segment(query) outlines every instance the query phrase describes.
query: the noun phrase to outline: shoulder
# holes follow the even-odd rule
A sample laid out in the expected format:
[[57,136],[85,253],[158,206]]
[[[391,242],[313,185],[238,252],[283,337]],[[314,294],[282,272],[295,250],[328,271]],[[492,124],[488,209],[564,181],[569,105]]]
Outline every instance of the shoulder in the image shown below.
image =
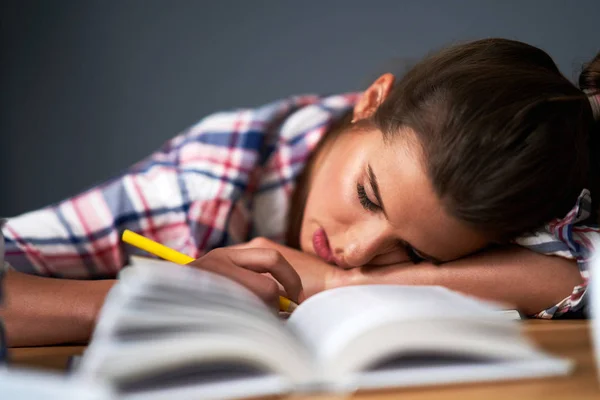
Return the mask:
[[234,136],[238,139],[250,139],[248,144],[252,145],[256,140],[261,139],[268,133],[277,132],[284,136],[294,136],[298,132],[326,123],[336,118],[339,114],[344,113],[355,104],[358,95],[354,93],[325,96],[312,94],[297,95],[282,99],[254,108],[241,108],[217,112],[208,115],[186,130],[185,135],[186,140],[196,139],[206,143],[218,145],[226,144]]

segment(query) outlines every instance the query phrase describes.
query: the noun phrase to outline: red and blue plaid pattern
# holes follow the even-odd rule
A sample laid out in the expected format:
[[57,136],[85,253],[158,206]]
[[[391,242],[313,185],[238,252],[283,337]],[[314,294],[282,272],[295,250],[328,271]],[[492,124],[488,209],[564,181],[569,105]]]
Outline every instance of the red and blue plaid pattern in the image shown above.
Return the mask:
[[591,214],[592,205],[590,191],[585,188],[578,198],[576,204],[563,219],[553,219],[541,229],[531,234],[515,239],[515,243],[542,254],[557,256],[576,260],[582,279],[582,284],[575,286],[571,295],[556,305],[538,313],[535,317],[549,319],[572,313],[581,313],[587,305],[587,293],[588,281],[590,276],[589,267],[594,247],[594,238],[597,242],[600,232],[600,228],[596,225],[585,225]]
[[32,274],[57,277],[80,278],[114,277],[120,268],[126,264],[128,255],[138,251],[121,243],[120,236],[124,229],[135,231],[193,257],[197,257],[214,248],[246,241],[258,235],[281,241],[284,235],[288,201],[296,179],[313,150],[332,123],[347,113],[355,102],[355,93],[328,97],[299,96],[272,103],[256,109],[246,109],[212,114],[166,143],[163,147],[116,178],[57,204],[10,219],[3,230],[7,240],[6,258],[15,269]]
[[[14,268],[23,272],[53,277],[84,278],[114,277],[118,271],[137,250],[122,245],[120,238],[123,229],[130,229],[195,258],[214,248],[247,241],[253,237],[263,236],[282,243],[286,227],[286,218],[295,182],[316,145],[333,124],[350,110],[357,98],[355,93],[325,97],[313,96],[297,96],[256,108],[217,113],[209,116],[166,143],[162,148],[114,179],[57,204],[10,219],[3,229],[6,240],[6,259]],[[573,211],[566,218],[549,223],[542,232],[515,240],[519,244],[538,252],[577,259],[585,284],[575,288],[573,294],[558,305],[540,313],[538,317],[551,318],[583,307],[587,282],[587,259],[591,248],[588,236],[599,232],[597,228],[577,226],[589,215],[589,192],[584,191]]]

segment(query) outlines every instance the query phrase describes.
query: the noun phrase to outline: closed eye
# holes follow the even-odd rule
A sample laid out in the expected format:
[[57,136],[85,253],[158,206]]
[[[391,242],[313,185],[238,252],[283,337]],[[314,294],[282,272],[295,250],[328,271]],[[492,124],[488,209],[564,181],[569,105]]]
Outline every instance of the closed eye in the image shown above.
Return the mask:
[[370,200],[365,190],[364,186],[358,183],[357,184],[357,195],[360,203],[363,207],[365,210],[373,212],[376,211],[381,208],[377,205],[377,204]]
[[429,261],[429,257],[426,256],[419,251],[415,249],[412,245],[407,242],[403,240],[398,240],[396,246],[404,252],[409,258],[409,260],[415,264],[417,264],[423,261]]
[[422,255],[416,250],[411,246],[407,244],[404,244],[404,248],[410,260],[415,264],[417,264],[421,262],[426,260],[427,258]]

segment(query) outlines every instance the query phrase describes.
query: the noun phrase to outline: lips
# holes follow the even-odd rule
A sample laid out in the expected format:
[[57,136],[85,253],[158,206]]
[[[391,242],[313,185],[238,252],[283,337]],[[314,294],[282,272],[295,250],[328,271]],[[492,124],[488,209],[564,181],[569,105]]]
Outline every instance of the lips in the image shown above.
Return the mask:
[[323,228],[318,228],[313,235],[313,246],[315,251],[318,256],[324,260],[329,263],[335,263],[335,259],[331,250],[329,243],[328,238]]

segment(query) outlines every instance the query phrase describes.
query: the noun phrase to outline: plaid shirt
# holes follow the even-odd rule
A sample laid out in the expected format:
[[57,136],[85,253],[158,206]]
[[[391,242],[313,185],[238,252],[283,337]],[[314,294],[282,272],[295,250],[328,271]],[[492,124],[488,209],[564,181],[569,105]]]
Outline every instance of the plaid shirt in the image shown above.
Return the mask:
[[[3,230],[6,240],[6,258],[14,268],[23,272],[54,277],[83,278],[113,277],[136,249],[121,246],[120,235],[125,228],[135,231],[195,258],[214,248],[246,241],[253,237],[263,236],[282,243],[286,227],[286,218],[295,181],[313,150],[330,126],[350,110],[357,98],[357,93],[325,97],[313,96],[299,96],[279,101],[254,109],[244,109],[210,115],[168,142],[161,149],[132,167],[120,176],[55,205],[10,219]],[[556,306],[541,312],[538,317],[551,318],[583,307],[588,276],[587,269],[590,248],[589,235],[598,234],[598,229],[579,225],[589,215],[590,201],[589,192],[584,191],[574,209],[564,219],[553,221],[536,234],[516,239],[516,243],[541,253],[576,259],[585,284],[575,288],[572,295]]]

